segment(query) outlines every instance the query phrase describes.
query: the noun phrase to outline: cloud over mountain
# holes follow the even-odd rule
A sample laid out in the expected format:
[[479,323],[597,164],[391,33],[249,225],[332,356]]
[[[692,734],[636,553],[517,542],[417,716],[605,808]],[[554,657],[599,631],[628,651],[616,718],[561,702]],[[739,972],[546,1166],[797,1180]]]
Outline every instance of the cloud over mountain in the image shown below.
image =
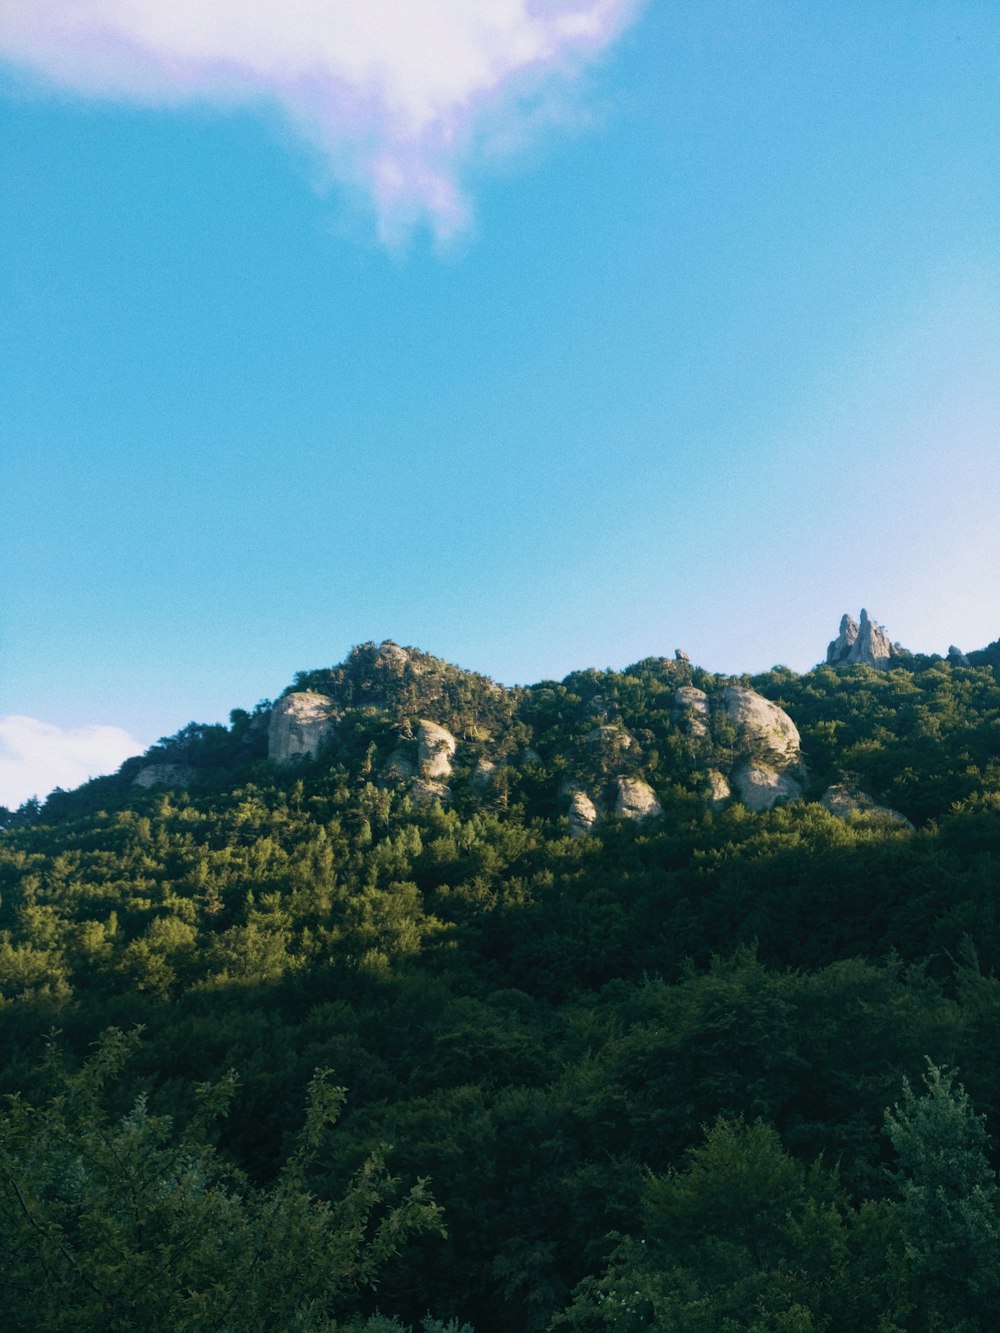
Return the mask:
[[8,0],[0,10],[0,55],[64,88],[99,97],[162,105],[194,101],[276,107],[328,163],[341,182],[365,192],[376,213],[382,238],[391,239],[426,218],[440,239],[449,237],[466,224],[468,208],[460,182],[463,169],[482,155],[516,143],[549,94],[603,51],[633,18],[642,0],[169,0]]
[[105,725],[93,725],[65,729],[30,717],[18,715],[1,715],[0,720],[0,805],[13,809],[35,794],[43,798],[55,787],[74,788],[89,778],[113,771],[129,756],[141,752],[144,746],[121,728]]

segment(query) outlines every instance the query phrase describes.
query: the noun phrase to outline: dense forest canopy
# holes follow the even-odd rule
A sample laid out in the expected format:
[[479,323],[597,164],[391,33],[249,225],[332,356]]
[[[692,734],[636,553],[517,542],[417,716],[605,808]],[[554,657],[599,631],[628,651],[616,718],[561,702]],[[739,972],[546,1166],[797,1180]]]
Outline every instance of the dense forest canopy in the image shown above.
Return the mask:
[[[363,644],[342,666],[301,674],[282,700],[232,712],[229,726],[189,725],[110,777],[4,814],[0,846],[0,1034],[6,1113],[0,1143],[0,1235],[7,1271],[0,1316],[10,1329],[268,1329],[542,1333],[546,1330],[820,1333],[993,1330],[1000,1296],[1000,1064],[995,1057],[1000,1008],[1000,662],[994,645],[959,662],[920,657],[722,680],[675,656],[511,690],[412,649]],[[299,699],[322,719],[321,743],[290,759],[275,750],[275,719]],[[775,770],[769,809],[738,798],[740,774]],[[754,731],[740,722],[748,703],[788,731]]]

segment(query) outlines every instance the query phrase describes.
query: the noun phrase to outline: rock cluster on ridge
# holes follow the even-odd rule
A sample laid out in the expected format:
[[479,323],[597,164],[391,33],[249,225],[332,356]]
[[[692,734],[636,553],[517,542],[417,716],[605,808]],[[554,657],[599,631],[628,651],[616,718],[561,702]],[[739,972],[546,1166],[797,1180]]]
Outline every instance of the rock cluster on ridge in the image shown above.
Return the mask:
[[893,653],[893,648],[883,627],[871,620],[866,609],[862,609],[859,623],[846,613],[842,618],[838,635],[827,647],[826,665],[865,664],[879,668],[888,666]]

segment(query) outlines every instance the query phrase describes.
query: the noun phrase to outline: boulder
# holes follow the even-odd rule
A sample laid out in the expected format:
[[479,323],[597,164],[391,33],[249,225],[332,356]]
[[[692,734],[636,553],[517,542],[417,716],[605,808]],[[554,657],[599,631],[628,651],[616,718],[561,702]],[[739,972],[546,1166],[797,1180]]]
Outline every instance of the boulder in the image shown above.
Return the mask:
[[708,699],[705,692],[693,686],[682,686],[674,692],[674,709],[680,721],[686,726],[690,736],[703,737],[708,734],[709,727],[708,722],[709,710]]
[[577,790],[571,796],[568,814],[571,837],[577,838],[589,835],[598,816],[597,808],[585,791]]
[[769,764],[755,761],[750,761],[738,766],[732,776],[737,795],[744,806],[754,813],[770,810],[775,806],[800,798],[803,789],[797,780],[787,772],[783,772]]
[[617,792],[614,810],[616,816],[633,820],[644,821],[659,817],[662,813],[662,807],[652,787],[642,779],[631,777],[619,777],[617,781]]
[[400,782],[408,780],[415,775],[416,767],[408,755],[403,749],[397,748],[391,753],[381,771],[382,778],[388,782]]
[[723,688],[715,697],[714,702],[750,744],[752,749],[764,751],[779,767],[799,763],[800,735],[792,719],[778,706],[749,687],[733,685]]
[[268,733],[268,758],[279,764],[285,764],[303,759],[314,759],[331,738],[339,718],[332,701],[325,695],[310,691],[301,691],[285,695],[275,703],[271,711]]
[[166,763],[147,765],[141,768],[134,779],[132,785],[142,788],[148,788],[158,785],[183,788],[188,786],[196,770],[189,765]]
[[860,819],[888,824],[914,831],[914,826],[908,818],[900,812],[877,804],[869,795],[844,783],[830,786],[820,799],[820,803],[833,815],[842,820]]
[[452,771],[453,758],[457,745],[456,737],[444,727],[431,721],[421,720],[417,727],[418,751],[418,766],[421,777],[434,780],[449,776]]
[[428,806],[435,803],[448,804],[451,800],[451,791],[444,783],[417,777],[411,781],[407,790],[410,797],[415,804],[421,806]]
[[961,649],[954,645],[950,645],[947,654],[947,659],[950,664],[967,668],[970,664],[968,657]]
[[709,769],[707,776],[708,780],[705,795],[707,801],[713,813],[719,812],[730,803],[732,795],[730,784],[724,774],[716,769]]
[[470,778],[470,785],[472,789],[480,793],[488,790],[492,784],[493,777],[498,764],[482,755],[478,760]]

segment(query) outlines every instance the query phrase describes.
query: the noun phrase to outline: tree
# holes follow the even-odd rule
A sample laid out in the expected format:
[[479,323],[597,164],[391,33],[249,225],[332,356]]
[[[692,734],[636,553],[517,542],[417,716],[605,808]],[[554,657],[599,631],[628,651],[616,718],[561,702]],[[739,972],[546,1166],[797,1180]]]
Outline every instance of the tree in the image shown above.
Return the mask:
[[[344,1101],[344,1090],[328,1083],[328,1071],[318,1070],[309,1087],[305,1121],[274,1184],[258,1188],[224,1160],[208,1140],[211,1123],[229,1112],[238,1083],[235,1074],[198,1088],[200,1111],[188,1128],[178,1132],[169,1117],[154,1115],[142,1095],[125,1115],[114,1117],[103,1108],[139,1038],[111,1028],[103,1034],[92,1056],[77,1073],[59,1072],[55,1094],[39,1107],[12,1095],[0,1124],[0,1236],[6,1276],[0,1287],[0,1325],[11,1330],[177,1333],[253,1333],[258,1330],[336,1333],[362,1327],[358,1293],[374,1286],[381,1267],[410,1234],[427,1230],[443,1233],[439,1210],[420,1179],[402,1199],[379,1154],[369,1158],[336,1201],[314,1197],[307,1180]],[[53,1050],[48,1066],[58,1072],[59,1058]]]
[[1000,1189],[986,1156],[987,1140],[983,1116],[977,1115],[963,1086],[955,1083],[955,1073],[928,1062],[923,1093],[917,1094],[905,1079],[902,1101],[885,1113],[885,1128],[898,1158],[894,1178],[899,1192],[906,1252],[921,1307],[926,1313],[926,1328],[950,1331],[995,1329],[1000,1300]]

